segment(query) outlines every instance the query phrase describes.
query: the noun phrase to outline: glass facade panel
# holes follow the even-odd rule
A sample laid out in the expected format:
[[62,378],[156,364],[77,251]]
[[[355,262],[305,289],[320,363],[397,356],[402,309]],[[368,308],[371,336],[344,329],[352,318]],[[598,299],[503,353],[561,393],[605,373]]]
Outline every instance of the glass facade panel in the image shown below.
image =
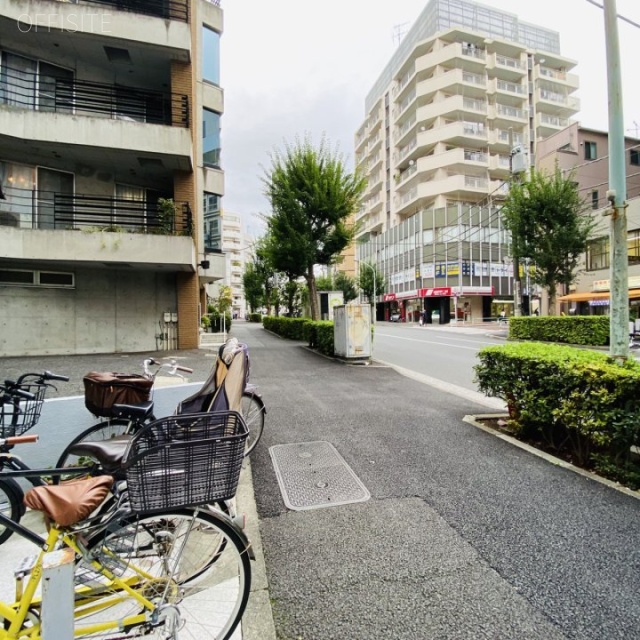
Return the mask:
[[203,26],[202,37],[203,37],[202,58],[203,79],[216,85],[220,85],[220,34],[207,26]]
[[207,167],[220,168],[220,114],[208,109],[203,109],[203,164]]
[[220,214],[220,196],[209,192],[203,192],[203,198],[204,252],[222,252],[222,247],[221,221]]

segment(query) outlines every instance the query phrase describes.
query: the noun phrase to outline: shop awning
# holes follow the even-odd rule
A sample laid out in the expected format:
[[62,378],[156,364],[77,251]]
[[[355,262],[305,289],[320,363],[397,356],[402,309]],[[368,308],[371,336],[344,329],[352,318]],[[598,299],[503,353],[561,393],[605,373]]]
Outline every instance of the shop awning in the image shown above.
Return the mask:
[[[556,301],[563,302],[580,302],[598,300],[608,300],[610,297],[610,292],[577,292],[567,295],[558,297]],[[629,290],[629,299],[640,299],[640,289]]]

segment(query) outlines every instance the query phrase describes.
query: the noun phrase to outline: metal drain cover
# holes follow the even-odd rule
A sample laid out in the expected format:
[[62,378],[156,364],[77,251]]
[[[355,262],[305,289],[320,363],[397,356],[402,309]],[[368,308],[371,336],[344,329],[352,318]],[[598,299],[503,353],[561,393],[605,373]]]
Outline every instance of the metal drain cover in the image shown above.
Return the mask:
[[272,446],[269,450],[285,505],[291,510],[304,510],[366,501],[371,497],[369,492],[331,443],[323,441]]

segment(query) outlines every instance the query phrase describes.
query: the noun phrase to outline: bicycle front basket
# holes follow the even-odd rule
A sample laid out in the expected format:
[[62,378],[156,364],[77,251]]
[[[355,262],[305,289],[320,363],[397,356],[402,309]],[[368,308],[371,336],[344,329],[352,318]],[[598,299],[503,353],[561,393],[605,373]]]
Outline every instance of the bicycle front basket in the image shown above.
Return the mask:
[[4,438],[22,434],[34,426],[39,420],[47,388],[45,384],[29,383],[20,384],[20,389],[34,395],[35,399],[27,399],[12,397],[9,393],[5,393],[0,399],[0,436]]
[[112,410],[113,404],[137,404],[149,401],[153,380],[137,374],[127,374],[107,372],[89,372],[83,378],[85,393],[85,406],[94,416],[114,417]]
[[208,504],[233,497],[236,493],[248,430],[241,415],[234,411],[222,411],[180,415],[163,418],[146,425],[133,437],[125,462],[128,490],[131,507],[134,512],[143,512]]

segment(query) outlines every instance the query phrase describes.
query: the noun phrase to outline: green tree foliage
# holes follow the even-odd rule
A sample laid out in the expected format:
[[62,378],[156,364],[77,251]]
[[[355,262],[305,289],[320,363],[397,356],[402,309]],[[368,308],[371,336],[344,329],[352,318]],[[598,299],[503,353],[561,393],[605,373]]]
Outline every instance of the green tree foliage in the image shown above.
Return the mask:
[[557,166],[552,176],[532,169],[529,179],[520,183],[513,183],[501,211],[505,228],[512,233],[512,249],[514,256],[520,259],[529,258],[534,266],[531,273],[532,281],[546,289],[550,299],[549,309],[554,309],[557,285],[564,284],[567,288],[576,280],[579,258],[585,251],[595,224],[589,211],[580,197],[572,176],[564,177]]
[[[359,271],[358,286],[373,306],[376,297],[381,295],[385,292],[386,286],[385,280],[383,275],[378,269],[377,265],[367,262],[361,262]],[[374,293],[374,280],[375,282],[375,296]]]
[[366,187],[366,179],[348,172],[340,155],[332,152],[324,139],[318,148],[314,148],[308,139],[293,145],[285,145],[284,151],[273,153],[271,169],[264,176],[265,192],[273,212],[265,218],[268,226],[270,260],[276,270],[286,273],[291,280],[303,275],[308,285],[312,319],[317,320],[319,315],[314,265],[330,265],[353,240],[354,228],[349,222],[349,217],[359,206],[361,197]]
[[343,292],[343,298],[346,305],[349,302],[356,299],[358,295],[358,288],[356,280],[343,272],[338,272],[334,278],[335,288]]
[[263,304],[263,285],[261,276],[256,267],[255,262],[250,262],[245,265],[245,270],[243,274],[243,285],[245,298],[252,312],[256,312]]

